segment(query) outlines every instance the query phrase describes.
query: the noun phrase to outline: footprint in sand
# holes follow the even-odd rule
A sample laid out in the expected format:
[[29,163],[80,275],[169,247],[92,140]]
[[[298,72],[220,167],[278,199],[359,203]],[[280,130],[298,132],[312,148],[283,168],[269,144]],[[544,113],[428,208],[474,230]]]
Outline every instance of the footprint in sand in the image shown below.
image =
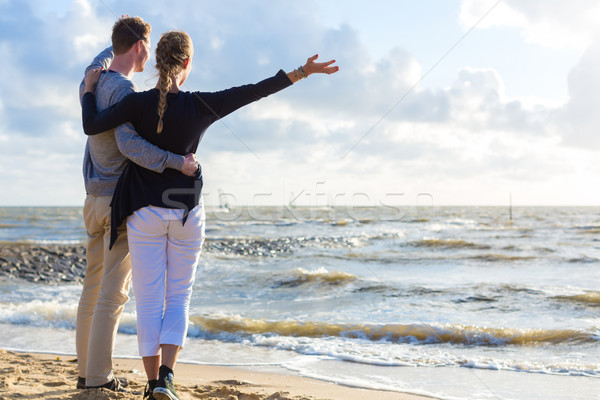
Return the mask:
[[58,381],[54,382],[44,382],[43,385],[45,386],[52,387],[56,387],[61,386],[68,385],[68,383],[63,381]]

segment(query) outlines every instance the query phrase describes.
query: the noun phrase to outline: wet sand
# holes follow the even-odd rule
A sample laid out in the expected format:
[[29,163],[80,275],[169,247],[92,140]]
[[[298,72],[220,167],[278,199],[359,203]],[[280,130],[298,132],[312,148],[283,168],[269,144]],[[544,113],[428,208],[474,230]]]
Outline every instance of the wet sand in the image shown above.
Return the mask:
[[[228,367],[199,365],[179,363],[176,367],[176,387],[182,399],[231,400],[406,400],[423,400],[429,397],[393,392],[360,389],[291,375],[267,373]],[[25,353],[17,353],[0,349],[0,400],[21,399],[77,400],[142,399],[142,393],[146,380],[141,361],[137,359],[115,359],[115,370],[118,377],[126,377],[129,381],[128,389],[132,393],[116,393],[103,389],[76,390],[75,386],[78,374],[74,357],[49,354]]]

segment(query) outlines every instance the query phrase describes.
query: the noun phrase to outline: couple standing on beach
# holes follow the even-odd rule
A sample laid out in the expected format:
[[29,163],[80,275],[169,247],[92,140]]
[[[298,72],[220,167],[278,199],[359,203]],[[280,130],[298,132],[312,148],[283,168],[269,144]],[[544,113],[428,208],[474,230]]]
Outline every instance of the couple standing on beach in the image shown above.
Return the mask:
[[77,388],[103,388],[122,392],[120,381],[113,375],[112,353],[121,313],[127,300],[131,281],[136,299],[138,345],[148,379],[143,399],[173,400],[178,398],[173,382],[173,369],[187,333],[189,305],[196,268],[204,239],[205,217],[201,193],[202,185],[201,169],[194,154],[205,131],[215,121],[252,102],[277,92],[314,73],[332,74],[339,69],[332,62],[316,63],[317,56],[310,57],[302,67],[287,73],[281,70],[275,75],[260,82],[211,93],[179,91],[192,68],[193,46],[190,36],[181,31],[170,31],[162,34],[156,49],[156,65],[159,75],[156,88],[138,93],[131,79],[134,73],[143,71],[149,55],[151,26],[140,18],[124,16],[115,23],[112,33],[112,46],[100,53],[86,69],[86,76],[80,87],[84,132],[88,135],[83,166],[86,195],[83,214],[87,233],[87,268],[77,315],[76,342],[79,373]]

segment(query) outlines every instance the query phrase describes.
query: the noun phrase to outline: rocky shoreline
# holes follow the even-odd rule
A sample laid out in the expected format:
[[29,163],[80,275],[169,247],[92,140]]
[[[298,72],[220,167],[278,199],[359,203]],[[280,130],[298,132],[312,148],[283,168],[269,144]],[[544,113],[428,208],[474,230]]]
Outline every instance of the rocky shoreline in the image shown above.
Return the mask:
[[[20,243],[2,243],[0,247],[0,277],[19,278],[32,282],[48,284],[58,284],[67,282],[80,283],[83,279],[86,267],[86,250],[84,244],[64,245],[48,245]],[[291,237],[282,237],[271,239],[236,238],[207,239],[203,247],[203,253],[219,254],[226,257],[231,256],[254,257],[258,258],[279,256],[292,253],[298,249],[309,246],[328,247],[352,247],[354,244],[346,238]]]
[[81,282],[85,272],[86,266],[84,245],[55,245],[3,244],[0,248],[0,276],[23,279],[33,282],[48,283]]

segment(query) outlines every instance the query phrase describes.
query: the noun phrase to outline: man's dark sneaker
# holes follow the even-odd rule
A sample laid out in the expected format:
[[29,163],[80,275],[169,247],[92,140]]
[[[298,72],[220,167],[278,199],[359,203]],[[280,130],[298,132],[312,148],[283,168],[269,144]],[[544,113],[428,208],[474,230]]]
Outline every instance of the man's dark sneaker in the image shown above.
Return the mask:
[[81,377],[78,377],[77,385],[77,389],[84,389],[86,388],[85,383],[85,378]]
[[112,380],[103,385],[97,386],[85,386],[86,389],[101,388],[105,388],[112,391],[117,392],[129,393],[127,392],[130,392],[123,387],[126,386],[122,384],[121,379],[115,378],[112,379]]
[[114,378],[117,379],[119,383],[122,388],[127,388],[129,385],[129,380],[125,377],[118,377]]
[[153,392],[154,400],[180,400],[174,387],[173,378],[173,371],[169,368],[163,365],[159,370],[159,377],[157,385]]
[[151,380],[147,382],[144,392],[143,396],[143,400],[156,400],[156,399],[153,395],[153,391],[155,388],[158,382],[158,380]]

